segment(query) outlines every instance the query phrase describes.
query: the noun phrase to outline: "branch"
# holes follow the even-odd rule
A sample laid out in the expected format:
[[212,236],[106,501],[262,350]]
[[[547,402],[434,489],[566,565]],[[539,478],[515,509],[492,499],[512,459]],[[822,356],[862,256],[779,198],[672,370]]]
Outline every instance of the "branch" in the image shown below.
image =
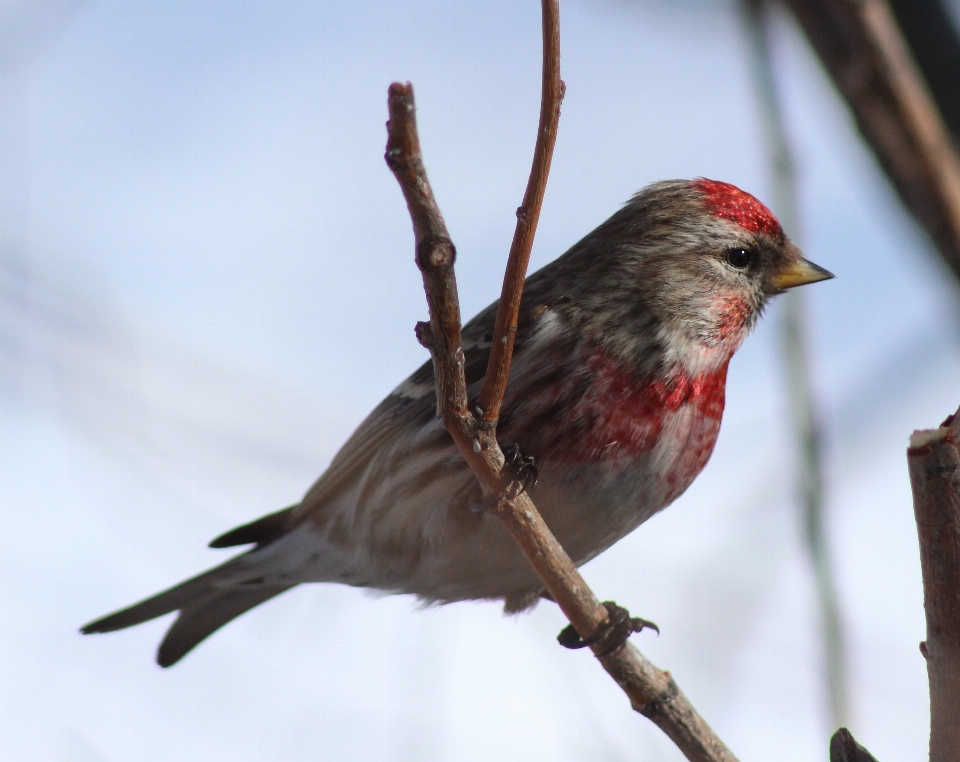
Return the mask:
[[896,188],[904,204],[918,219],[936,243],[944,260],[960,281],[960,161],[936,107],[914,62],[885,0],[787,0],[839,90],[851,106],[861,131]]
[[[573,563],[547,527],[528,494],[519,489],[504,466],[504,458],[495,437],[496,418],[476,419],[467,407],[454,268],[454,250],[428,182],[418,143],[412,85],[395,83],[389,89],[387,161],[403,191],[414,227],[418,264],[422,273],[431,317],[430,324],[417,324],[418,339],[431,350],[437,379],[438,411],[465,459],[485,490],[497,498],[494,510],[517,541],[552,597],[582,638],[588,638],[608,621],[608,612],[586,584]],[[659,670],[628,642],[598,659],[627,695],[633,708],[659,725],[691,762],[736,762],[736,758],[705,723],[667,672]],[[503,292],[519,303],[529,253],[553,146],[560,95],[556,0],[544,0],[544,25],[546,57],[540,133],[533,174],[522,209]],[[498,321],[497,345],[506,347],[499,362],[490,410],[499,411],[512,351],[516,309],[511,316],[502,301]],[[597,655],[604,647],[598,643],[591,646]]]
[[960,144],[960,89],[956,86],[960,79],[960,31],[951,17],[946,3],[941,0],[890,0],[890,5],[912,54],[920,69],[943,118],[945,125],[952,135],[956,144]]
[[560,42],[559,9],[557,0],[543,0],[543,44],[542,87],[539,125],[532,167],[522,204],[517,210],[517,224],[508,259],[497,315],[491,353],[479,402],[483,420],[496,423],[507,385],[524,282],[545,192],[557,133],[561,103],[565,93],[565,85],[560,76]]
[[927,663],[931,715],[930,762],[956,762],[960,746],[960,408],[940,428],[913,432],[907,454],[919,540],[927,630],[926,640],[919,645]]
[[[458,295],[454,270],[456,252],[428,181],[422,159],[415,119],[413,92],[411,84],[392,83],[388,91],[388,106],[390,115],[385,160],[397,179],[404,195],[414,228],[417,264],[422,274],[431,320],[430,324],[417,324],[417,335],[420,342],[432,351],[437,388],[438,413],[460,418],[469,417],[461,344],[461,324]],[[442,358],[453,358],[453,364],[442,363]]]
[[875,758],[863,747],[856,741],[848,729],[841,727],[831,738],[829,750],[830,756],[830,762],[878,762]]

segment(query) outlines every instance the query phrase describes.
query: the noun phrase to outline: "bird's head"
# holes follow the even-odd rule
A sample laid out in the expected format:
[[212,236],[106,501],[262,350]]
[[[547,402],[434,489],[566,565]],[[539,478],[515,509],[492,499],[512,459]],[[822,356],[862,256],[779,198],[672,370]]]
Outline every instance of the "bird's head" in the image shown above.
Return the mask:
[[834,277],[830,273],[805,259],[799,249],[789,240],[773,213],[753,196],[727,183],[700,178],[659,182],[645,188],[572,250],[582,262],[592,253],[598,255],[588,267],[595,272],[590,281],[601,286],[582,302],[595,302],[599,310],[586,310],[601,321],[590,321],[607,346],[620,356],[637,360],[651,355],[650,337],[655,335],[662,362],[681,362],[694,372],[729,360],[772,297],[793,287]]

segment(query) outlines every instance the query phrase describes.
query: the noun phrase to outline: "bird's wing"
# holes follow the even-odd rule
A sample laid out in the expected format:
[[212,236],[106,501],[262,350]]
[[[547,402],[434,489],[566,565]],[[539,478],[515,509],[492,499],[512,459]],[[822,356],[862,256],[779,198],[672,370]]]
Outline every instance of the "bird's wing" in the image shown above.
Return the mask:
[[[443,471],[460,470],[467,474],[467,466],[456,451],[452,438],[436,417],[435,379],[432,361],[428,361],[404,381],[373,410],[335,456],[328,468],[308,491],[296,512],[298,520],[310,516],[316,520],[329,504],[344,493],[356,490],[361,481],[370,481],[371,470],[377,471],[379,477],[398,481],[415,476],[420,480],[430,476],[430,453],[434,453],[435,468]],[[462,345],[465,357],[465,377],[471,401],[479,394],[489,358],[497,306],[495,302],[467,324],[462,331]],[[543,304],[521,308],[514,352],[515,358],[522,358],[538,325],[549,310]],[[401,460],[407,464],[416,462],[417,455],[428,459],[413,468],[402,468]],[[452,462],[448,456],[456,456]]]

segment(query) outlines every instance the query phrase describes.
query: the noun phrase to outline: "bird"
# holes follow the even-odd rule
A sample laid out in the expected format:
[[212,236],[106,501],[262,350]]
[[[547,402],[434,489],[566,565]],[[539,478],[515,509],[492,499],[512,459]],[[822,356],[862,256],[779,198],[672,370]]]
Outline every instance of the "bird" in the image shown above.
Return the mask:
[[[707,464],[719,433],[729,361],[773,297],[793,287],[834,277],[805,258],[770,210],[752,195],[726,182],[700,178],[656,182],[646,187],[568,251],[525,279],[513,358],[497,431],[498,439],[525,471],[524,483],[550,529],[578,567],[593,558],[678,498]],[[157,662],[165,668],[175,663],[217,629],[248,610],[303,582],[331,582],[414,596],[427,605],[470,600],[499,600],[507,614],[528,610],[549,594],[498,517],[437,414],[434,369],[429,360],[399,385],[363,421],[298,503],[231,530],[209,542],[212,548],[252,546],[222,564],[147,599],[83,626],[84,634],[111,632],[179,611],[157,650]],[[479,394],[490,353],[497,302],[466,323],[462,332],[465,376],[472,405]]]

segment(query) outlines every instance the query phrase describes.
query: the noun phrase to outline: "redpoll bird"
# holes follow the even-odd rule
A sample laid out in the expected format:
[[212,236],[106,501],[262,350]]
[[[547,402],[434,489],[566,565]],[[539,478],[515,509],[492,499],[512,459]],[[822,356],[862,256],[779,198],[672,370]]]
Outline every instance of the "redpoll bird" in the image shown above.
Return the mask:
[[[788,288],[833,277],[801,256],[770,211],[752,196],[727,183],[702,179],[659,182],[646,188],[567,253],[526,279],[513,363],[498,430],[500,442],[517,445],[524,457],[534,457],[539,479],[529,489],[548,526],[578,566],[596,556],[680,496],[709,460],[719,431],[729,361],[771,297]],[[366,418],[299,503],[228,532],[209,543],[214,548],[253,544],[252,548],[221,565],[142,602],[84,626],[83,633],[107,632],[137,624],[176,610],[180,612],[158,649],[157,663],[168,667],[224,623],[301,582],[335,582],[415,595],[425,602],[445,603],[470,599],[503,599],[506,613],[533,607],[545,589],[498,518],[485,511],[480,487],[436,414],[433,368],[429,361],[403,382]],[[478,394],[487,363],[497,304],[493,304],[463,328],[466,378],[472,399]]]

